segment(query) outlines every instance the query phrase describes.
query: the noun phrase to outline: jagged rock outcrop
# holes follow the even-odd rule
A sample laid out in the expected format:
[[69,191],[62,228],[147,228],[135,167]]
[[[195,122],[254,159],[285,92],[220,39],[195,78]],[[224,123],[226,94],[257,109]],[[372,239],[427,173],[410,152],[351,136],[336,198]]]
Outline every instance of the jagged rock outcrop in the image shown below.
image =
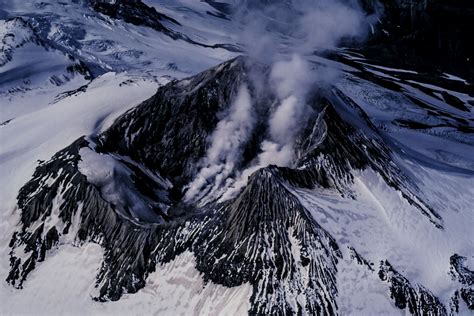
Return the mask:
[[243,63],[237,60],[212,69],[189,79],[160,88],[156,94],[151,98],[122,116],[100,137],[99,151],[108,151],[129,155],[133,159],[158,172],[164,176],[173,179],[173,183],[178,183],[180,178],[187,182],[195,172],[196,164],[205,153],[207,136],[211,134],[218,122],[217,114],[229,107],[240,85],[245,79],[246,75],[243,69]]
[[[125,292],[133,293],[145,285],[146,276],[153,271],[157,262],[167,262],[186,250],[191,250],[196,257],[197,269],[203,273],[205,279],[226,286],[236,286],[247,282],[253,284],[252,307],[251,313],[291,314],[303,310],[332,316],[337,308],[335,304],[336,287],[335,283],[336,263],[340,253],[335,242],[310,216],[298,200],[285,187],[276,167],[265,168],[253,175],[248,186],[234,202],[221,206],[209,207],[205,212],[185,218],[176,218],[160,224],[137,223],[117,212],[116,206],[104,200],[99,189],[88,182],[86,177],[79,172],[80,150],[88,147],[89,143],[85,139],[80,139],[47,162],[38,167],[33,179],[20,191],[19,206],[22,210],[22,230],[15,233],[11,242],[11,271],[7,281],[20,288],[37,264],[45,260],[47,251],[57,246],[59,241],[68,238],[79,244],[86,242],[96,242],[105,248],[104,262],[97,278],[99,290],[98,300],[108,299],[117,300]],[[303,301],[292,301],[303,294]],[[51,224],[51,218],[56,218],[58,222]],[[269,295],[275,298],[268,300]]]
[[168,33],[172,31],[162,23],[165,21],[180,25],[177,21],[161,13],[157,12],[155,8],[147,6],[140,0],[89,0],[91,5],[94,10],[101,13],[116,19],[121,19],[128,23],[150,27],[158,31]]
[[[443,224],[440,215],[421,199],[417,193],[418,189],[415,184],[406,177],[393,161],[391,151],[387,146],[363,111],[349,98],[334,88],[332,92],[326,99],[320,100],[321,117],[324,118],[324,123],[315,124],[317,118],[309,123],[310,128],[302,136],[303,141],[300,149],[305,155],[299,159],[298,168],[291,170],[290,182],[294,185],[310,188],[317,186],[334,189],[346,196],[352,196],[350,187],[353,183],[352,171],[370,168],[380,174],[388,185],[399,191],[406,200],[417,208],[438,228],[442,228]],[[319,125],[324,130],[317,133],[324,137],[314,139],[314,128]]]
[[[285,180],[280,174],[278,168],[271,166],[258,171],[249,179],[249,183],[242,193],[230,204],[224,207],[223,212],[222,232],[208,246],[211,250],[212,256],[206,257],[206,268],[210,270],[210,279],[219,283],[219,272],[225,271],[241,282],[250,282],[254,288],[251,300],[253,304],[249,314],[293,314],[305,312],[312,314],[331,315],[338,309],[334,299],[337,294],[335,275],[337,261],[341,255],[337,245],[331,236],[316,222],[312,218],[296,197],[285,186]],[[221,258],[217,263],[212,258]],[[271,302],[283,302],[277,304]]]
[[87,177],[79,171],[80,153],[81,149],[88,149],[89,142],[82,138],[58,153],[49,161],[42,164],[36,170],[32,180],[23,187],[18,196],[18,204],[22,211],[22,228],[13,235],[11,242],[11,272],[6,280],[20,289],[28,275],[38,263],[45,260],[46,252],[66,240],[79,245],[85,242],[96,242],[105,248],[103,264],[97,279],[99,290],[98,300],[107,299],[116,300],[125,292],[134,293],[145,285],[145,278],[149,271],[153,271],[156,264],[151,253],[160,239],[161,235],[156,224],[139,221],[117,210],[117,206],[103,198],[100,188],[88,182]]
[[450,259],[450,273],[453,279],[461,284],[461,288],[454,293],[452,300],[452,310],[459,313],[459,301],[460,297],[465,303],[470,310],[474,310],[474,272],[467,268],[465,262],[466,258],[461,256],[455,253]]
[[390,296],[394,301],[396,306],[401,309],[408,309],[410,314],[419,316],[426,315],[448,315],[446,309],[434,295],[427,289],[420,285],[413,285],[402,275],[395,270],[388,261],[381,262],[380,269],[378,273],[381,280],[390,283]]

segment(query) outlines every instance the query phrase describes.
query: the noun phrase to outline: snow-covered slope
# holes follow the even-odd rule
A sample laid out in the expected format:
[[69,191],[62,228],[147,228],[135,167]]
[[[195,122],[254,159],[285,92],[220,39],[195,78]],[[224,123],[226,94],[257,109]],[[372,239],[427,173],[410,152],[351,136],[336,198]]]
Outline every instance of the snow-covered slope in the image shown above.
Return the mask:
[[[0,278],[0,315],[26,314],[218,315],[269,314],[442,315],[473,312],[474,224],[474,95],[471,81],[441,71],[384,65],[383,58],[371,59],[353,49],[340,49],[324,55],[303,49],[307,33],[283,30],[275,36],[284,53],[268,51],[268,28],[247,36],[236,3],[247,9],[265,7],[266,1],[143,1],[147,7],[136,1],[0,1],[0,51],[0,187]],[[352,37],[352,30],[324,20],[320,26]],[[280,16],[285,24],[290,16],[260,11],[256,16],[271,20]],[[321,6],[326,14],[346,14],[346,7]],[[250,57],[235,57],[239,48],[254,47]],[[332,46],[337,40],[325,38],[314,43]],[[283,9],[292,2],[282,1]]]
[[24,18],[14,18],[0,21],[0,36],[2,44],[0,59],[0,95],[2,99],[1,118],[2,122],[12,119],[23,114],[28,113],[48,104],[52,95],[86,84],[90,76],[87,67],[79,61],[66,53],[57,50],[42,41]]
[[[5,1],[2,7],[8,17],[21,16],[30,23],[40,37],[51,44],[88,64],[94,74],[110,71],[136,70],[145,71],[154,76],[164,76],[168,75],[181,76],[195,73],[228,58],[233,55],[228,50],[220,48],[214,49],[191,43],[182,39],[175,39],[165,32],[160,32],[146,25],[136,25],[128,23],[121,19],[115,19],[100,12],[95,11],[88,1],[69,1],[59,2],[53,1],[47,2],[34,0],[26,2],[22,1]],[[207,45],[226,44],[226,42],[217,42],[216,38],[202,39]],[[178,29],[179,25],[164,20],[165,26]],[[179,65],[175,61],[180,61]]]

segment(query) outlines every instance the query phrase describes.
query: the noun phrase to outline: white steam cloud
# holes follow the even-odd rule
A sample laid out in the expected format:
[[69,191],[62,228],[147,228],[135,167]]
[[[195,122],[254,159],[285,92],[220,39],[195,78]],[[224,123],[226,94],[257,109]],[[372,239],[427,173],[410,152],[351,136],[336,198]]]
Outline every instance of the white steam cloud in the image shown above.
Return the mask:
[[240,40],[248,55],[252,58],[262,62],[272,63],[281,60],[282,55],[295,54],[305,55],[318,51],[326,51],[337,47],[343,38],[362,39],[366,36],[368,18],[360,6],[357,0],[277,0],[273,1],[257,0],[243,0],[236,15],[244,26]]
[[238,92],[235,100],[231,106],[229,113],[224,119],[219,122],[211,138],[211,145],[207,152],[206,156],[202,162],[203,166],[194,180],[190,184],[185,196],[185,201],[190,201],[197,200],[209,193],[211,194],[222,187],[223,183],[232,173],[242,154],[242,147],[248,140],[255,124],[255,116],[253,112],[251,97],[248,88],[246,84],[242,84]]
[[[268,120],[268,136],[260,145],[260,152],[251,165],[240,173],[234,169],[241,162],[243,146],[247,143],[256,123],[250,95],[247,86],[242,86],[228,116],[219,123],[212,137],[212,143],[204,160],[203,167],[190,185],[185,197],[186,201],[196,201],[204,196],[220,197],[220,202],[232,198],[246,185],[249,176],[258,169],[271,165],[290,166],[295,158],[295,139],[305,122],[309,108],[307,104],[309,93],[316,87],[333,79],[334,73],[325,69],[319,69],[307,60],[314,52],[334,49],[344,38],[364,37],[366,16],[355,0],[311,0],[275,1],[270,4],[264,0],[250,0],[241,2],[241,9],[236,15],[242,26],[241,42],[250,58],[257,62],[271,65],[270,87],[277,98],[277,104],[271,111]],[[252,78],[259,85],[266,80],[253,73]]]
[[234,197],[246,184],[249,176],[258,169],[271,165],[284,166],[289,166],[294,159],[295,149],[295,137],[300,131],[302,124],[304,115],[308,109],[306,103],[307,95],[316,80],[314,73],[311,69],[310,64],[298,55],[293,55],[290,60],[279,61],[274,64],[270,76],[271,85],[280,101],[280,102],[272,114],[268,122],[269,128],[269,139],[263,141],[261,145],[261,152],[256,159],[257,163],[243,171],[237,179],[226,191],[220,200],[223,201]]

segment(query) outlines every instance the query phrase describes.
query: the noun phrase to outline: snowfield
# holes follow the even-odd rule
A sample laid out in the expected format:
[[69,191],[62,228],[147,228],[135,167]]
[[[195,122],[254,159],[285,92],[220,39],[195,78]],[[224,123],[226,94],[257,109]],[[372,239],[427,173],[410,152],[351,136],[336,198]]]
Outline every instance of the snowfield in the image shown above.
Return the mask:
[[180,256],[170,263],[162,266],[157,266],[157,270],[149,276],[147,286],[137,293],[125,295],[120,301],[102,303],[93,301],[92,296],[95,290],[95,276],[99,268],[103,253],[101,247],[96,244],[89,244],[79,247],[67,245],[51,255],[47,263],[43,264],[31,277],[27,285],[21,291],[2,285],[0,293],[2,297],[8,297],[8,301],[3,301],[0,310],[2,315],[34,314],[39,315],[137,315],[223,315],[242,315],[247,312],[251,292],[249,286],[244,286],[233,288],[228,288],[210,283],[205,284],[194,266],[194,260],[192,254],[188,253]]

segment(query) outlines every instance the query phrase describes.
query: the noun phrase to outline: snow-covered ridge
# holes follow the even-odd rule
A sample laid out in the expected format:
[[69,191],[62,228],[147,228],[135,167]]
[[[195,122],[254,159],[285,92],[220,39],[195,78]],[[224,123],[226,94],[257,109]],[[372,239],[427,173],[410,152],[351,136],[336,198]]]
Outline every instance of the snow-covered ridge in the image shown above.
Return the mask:
[[[43,2],[38,0],[26,2],[14,0],[4,4],[4,9],[8,17],[20,17],[29,23],[34,29],[38,37],[55,48],[87,64],[93,75],[97,75],[109,71],[135,71],[158,77],[165,76],[182,77],[205,69],[235,55],[224,48],[218,48],[219,44],[234,43],[230,38],[218,37],[212,37],[213,32],[209,33],[209,39],[193,35],[193,30],[186,26],[196,21],[183,21],[183,27],[178,21],[174,22],[172,18],[162,19],[166,30],[157,30],[141,23],[128,23],[119,16],[112,14],[113,17],[94,10],[94,5],[86,1]],[[155,10],[142,4],[143,8],[139,5],[140,1],[125,1],[125,5],[137,6],[131,14],[141,18],[147,18],[146,12],[141,15],[141,10]],[[187,58],[190,51],[195,56],[191,59]],[[182,37],[169,35],[182,33]],[[203,42],[207,45],[197,45]],[[186,41],[187,37],[193,41]],[[113,5],[122,5],[118,3]]]
[[0,35],[1,41],[0,54],[0,97],[2,98],[1,123],[44,107],[53,95],[86,84],[90,78],[90,72],[85,64],[64,52],[56,49],[42,39],[26,19],[18,18],[0,21]]
[[1,41],[0,54],[0,67],[5,65],[9,61],[11,60],[13,52],[15,49],[20,47],[26,43],[34,39],[34,35],[32,30],[23,19],[19,18],[16,18],[8,20],[0,20],[0,37]]

